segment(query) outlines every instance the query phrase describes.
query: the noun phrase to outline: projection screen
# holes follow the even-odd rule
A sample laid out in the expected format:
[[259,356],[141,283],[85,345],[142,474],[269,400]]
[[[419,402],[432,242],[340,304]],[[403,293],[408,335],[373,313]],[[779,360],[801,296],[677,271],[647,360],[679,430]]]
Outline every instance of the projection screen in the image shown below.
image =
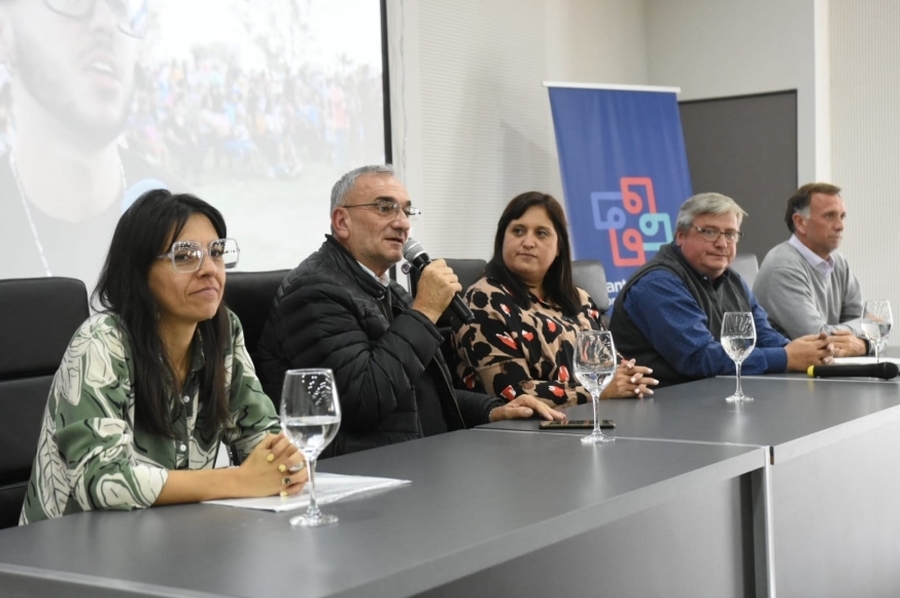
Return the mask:
[[240,270],[291,268],[319,246],[329,228],[329,189],[342,173],[358,165],[384,162],[385,132],[383,111],[381,4],[373,0],[3,0],[0,11],[0,277],[69,276],[83,279],[91,291],[101,268],[117,218],[142,193],[157,186],[194,193],[220,209],[241,248]]

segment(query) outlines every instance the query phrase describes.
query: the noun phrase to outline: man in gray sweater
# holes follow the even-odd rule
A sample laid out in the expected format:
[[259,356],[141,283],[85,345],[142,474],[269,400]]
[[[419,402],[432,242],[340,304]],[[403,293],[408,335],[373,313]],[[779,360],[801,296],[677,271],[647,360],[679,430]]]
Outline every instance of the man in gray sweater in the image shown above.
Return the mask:
[[844,257],[836,251],[841,242],[846,212],[839,187],[825,183],[810,183],[799,188],[787,202],[785,221],[793,236],[770,250],[763,261],[753,287],[754,294],[765,309],[774,328],[791,338],[822,332],[832,335],[836,356],[866,355],[869,350],[860,326],[863,304],[860,286]]

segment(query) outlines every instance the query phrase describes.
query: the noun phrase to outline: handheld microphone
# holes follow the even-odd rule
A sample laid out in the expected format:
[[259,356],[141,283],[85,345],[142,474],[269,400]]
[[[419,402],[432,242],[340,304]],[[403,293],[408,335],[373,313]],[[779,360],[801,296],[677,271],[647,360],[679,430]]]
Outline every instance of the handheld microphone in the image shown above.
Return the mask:
[[[402,248],[403,257],[421,272],[428,265],[432,262],[421,243],[420,243],[409,237]],[[450,304],[450,308],[454,316],[462,322],[468,324],[474,321],[474,315],[458,293],[455,293]]]
[[809,377],[825,378],[838,377],[874,377],[889,380],[897,376],[900,370],[896,364],[891,362],[879,362],[881,363],[863,364],[829,365],[819,366],[817,365],[809,366],[807,373]]

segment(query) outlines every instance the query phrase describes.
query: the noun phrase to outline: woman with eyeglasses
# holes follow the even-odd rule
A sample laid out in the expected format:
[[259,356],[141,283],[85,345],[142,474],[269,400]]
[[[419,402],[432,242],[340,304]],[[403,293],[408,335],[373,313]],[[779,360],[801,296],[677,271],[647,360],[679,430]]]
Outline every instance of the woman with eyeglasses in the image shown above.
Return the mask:
[[[459,373],[467,387],[510,399],[521,394],[532,395],[553,406],[568,406],[592,401],[591,396],[575,379],[573,364],[574,341],[579,330],[603,329],[599,311],[587,293],[574,285],[566,220],[562,207],[551,195],[528,191],[512,199],[500,217],[495,237],[493,257],[485,269],[485,276],[468,289],[465,298],[475,317],[470,325],[455,324],[454,343],[461,361]],[[651,387],[657,384],[650,369],[623,358],[613,379],[601,395],[601,399],[641,397],[654,394]]]
[[[194,196],[155,189],[143,195],[120,218],[93,298],[104,310],[90,317],[74,335],[52,383],[20,524],[93,509],[123,510],[212,499],[297,494],[308,478],[300,452],[282,435],[272,402],[263,392],[245,347],[240,322],[222,303],[226,269],[236,265],[239,252],[236,241],[227,238],[225,222],[218,210]],[[239,467],[214,469],[220,444],[225,442]]]

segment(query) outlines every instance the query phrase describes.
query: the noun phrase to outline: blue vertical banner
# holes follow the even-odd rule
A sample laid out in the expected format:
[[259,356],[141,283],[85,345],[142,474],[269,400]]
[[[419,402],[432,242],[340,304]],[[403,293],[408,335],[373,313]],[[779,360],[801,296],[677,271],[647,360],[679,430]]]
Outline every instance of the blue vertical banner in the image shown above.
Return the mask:
[[692,190],[675,88],[615,86],[589,86],[546,82],[549,92],[570,231],[575,259],[599,259],[604,266],[611,300],[615,297],[633,271],[650,259],[662,245],[674,239],[677,210]]

